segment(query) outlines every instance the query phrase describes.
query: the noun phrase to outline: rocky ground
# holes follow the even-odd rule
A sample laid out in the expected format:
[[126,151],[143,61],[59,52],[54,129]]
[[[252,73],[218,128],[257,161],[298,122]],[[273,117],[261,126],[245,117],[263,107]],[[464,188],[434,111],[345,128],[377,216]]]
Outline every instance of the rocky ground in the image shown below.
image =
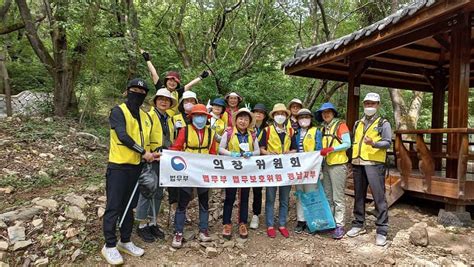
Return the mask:
[[[99,127],[79,127],[73,121],[48,118],[15,119],[0,121],[0,216],[0,266],[64,264],[106,265],[98,253],[103,243],[101,220],[105,205],[104,178],[107,150],[102,144],[106,143],[106,130]],[[362,236],[335,241],[328,235],[291,234],[288,240],[279,235],[274,239],[267,238],[263,225],[257,230],[251,230],[247,241],[237,238],[227,241],[220,237],[221,228],[223,195],[221,190],[212,190],[210,231],[214,241],[200,244],[195,238],[197,231],[197,202],[193,201],[189,210],[192,223],[187,226],[185,235],[188,240],[182,249],[176,250],[170,247],[172,228],[168,223],[169,207],[165,198],[160,215],[160,224],[167,234],[166,239],[152,243],[143,243],[134,233],[133,240],[146,249],[146,254],[140,258],[125,257],[126,263],[135,265],[178,264],[246,265],[263,264],[299,265],[322,264],[340,265],[344,264],[439,265],[474,265],[474,229],[470,227],[444,226],[438,222],[438,207],[430,202],[423,202],[416,199],[404,198],[389,209],[390,223],[389,244],[383,248],[374,245],[375,228],[374,223],[375,217],[368,215],[368,233]],[[296,218],[294,196],[290,204],[290,230],[294,227]],[[347,196],[347,216],[351,216],[352,197]]]

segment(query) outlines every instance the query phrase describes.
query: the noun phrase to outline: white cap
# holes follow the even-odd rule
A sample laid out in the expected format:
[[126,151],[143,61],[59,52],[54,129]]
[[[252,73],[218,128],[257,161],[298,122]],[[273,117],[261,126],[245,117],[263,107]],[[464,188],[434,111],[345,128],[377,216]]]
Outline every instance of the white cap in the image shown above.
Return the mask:
[[199,101],[198,101],[196,93],[192,91],[185,91],[182,96],[180,100],[179,101],[180,104],[183,100],[183,99],[187,99],[192,98],[196,100],[196,103],[199,103]]
[[234,96],[232,97],[236,97],[240,100],[238,101],[241,102],[243,101],[243,97],[237,93],[235,92],[231,92],[227,94],[226,94],[224,98],[227,103],[229,97]]
[[153,105],[155,102],[157,97],[162,96],[169,98],[171,100],[171,104],[170,108],[174,107],[177,103],[177,100],[173,97],[172,97],[171,93],[168,89],[164,88],[158,89],[153,99]]
[[375,93],[368,93],[365,97],[363,101],[363,102],[367,101],[380,102],[380,98],[379,94]]
[[303,104],[301,100],[297,98],[292,99],[288,104],[287,106],[288,110],[291,106],[291,105],[295,103],[300,105],[303,106]]

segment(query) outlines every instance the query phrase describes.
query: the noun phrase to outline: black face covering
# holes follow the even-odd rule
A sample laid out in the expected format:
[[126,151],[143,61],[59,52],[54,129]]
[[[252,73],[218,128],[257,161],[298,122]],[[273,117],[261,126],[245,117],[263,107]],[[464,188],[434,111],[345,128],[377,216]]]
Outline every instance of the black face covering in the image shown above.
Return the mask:
[[128,105],[131,109],[138,110],[139,108],[143,103],[145,99],[146,95],[147,94],[135,93],[137,92],[128,91],[127,96],[127,101]]

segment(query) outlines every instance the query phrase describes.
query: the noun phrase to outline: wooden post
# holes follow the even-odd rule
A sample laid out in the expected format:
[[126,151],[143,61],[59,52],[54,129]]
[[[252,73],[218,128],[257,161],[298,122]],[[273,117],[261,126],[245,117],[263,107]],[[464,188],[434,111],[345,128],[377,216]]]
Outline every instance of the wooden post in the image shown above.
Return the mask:
[[[433,90],[432,117],[431,124],[432,128],[444,128],[444,111],[445,91],[447,83],[446,80],[446,73],[441,69],[436,69],[434,73],[432,81]],[[431,141],[430,150],[434,153],[441,153],[443,146],[443,134],[431,134]],[[436,171],[441,171],[442,167],[442,158],[434,158],[435,168]]]
[[361,85],[360,77],[365,70],[366,70],[368,66],[366,60],[362,60],[364,61],[354,62],[350,61],[349,66],[350,71],[349,72],[349,76],[347,105],[346,118],[346,122],[352,133],[352,131],[354,124],[359,118],[360,91],[360,83]]
[[[469,45],[471,32],[468,14],[464,14],[452,20],[453,28],[451,32],[451,40],[450,63],[448,89],[448,128],[466,128],[468,125],[468,104],[469,88],[470,66],[470,52],[471,46]],[[448,144],[447,151],[449,155],[457,154],[460,148],[461,142],[461,136],[458,134],[448,134]],[[446,173],[447,177],[458,178],[457,175],[458,160],[447,160],[447,164]]]

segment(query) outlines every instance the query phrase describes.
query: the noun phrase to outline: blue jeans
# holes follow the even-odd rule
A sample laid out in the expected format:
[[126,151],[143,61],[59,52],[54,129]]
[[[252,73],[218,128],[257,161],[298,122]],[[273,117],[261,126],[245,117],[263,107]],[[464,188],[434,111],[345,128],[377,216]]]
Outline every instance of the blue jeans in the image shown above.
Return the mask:
[[286,225],[288,213],[289,195],[291,190],[291,186],[282,186],[278,187],[267,187],[266,190],[265,213],[267,227],[274,227],[274,207],[276,196],[277,189],[279,189],[279,227],[283,227]]
[[[177,209],[175,215],[175,232],[183,233],[186,216],[186,209],[188,205],[191,200],[191,194],[187,193],[187,192],[180,188],[179,191],[178,204]],[[200,231],[208,230],[209,208],[208,202],[209,198],[209,191],[205,191],[204,193],[198,194],[199,206],[199,227]]]
[[[138,202],[136,209],[136,220],[140,221],[144,221],[148,218],[153,218],[152,199],[148,199],[146,198],[140,193],[139,199]],[[155,206],[155,214],[157,217],[160,210],[161,202],[163,198],[163,189],[162,187],[158,187],[153,197],[154,202]]]

